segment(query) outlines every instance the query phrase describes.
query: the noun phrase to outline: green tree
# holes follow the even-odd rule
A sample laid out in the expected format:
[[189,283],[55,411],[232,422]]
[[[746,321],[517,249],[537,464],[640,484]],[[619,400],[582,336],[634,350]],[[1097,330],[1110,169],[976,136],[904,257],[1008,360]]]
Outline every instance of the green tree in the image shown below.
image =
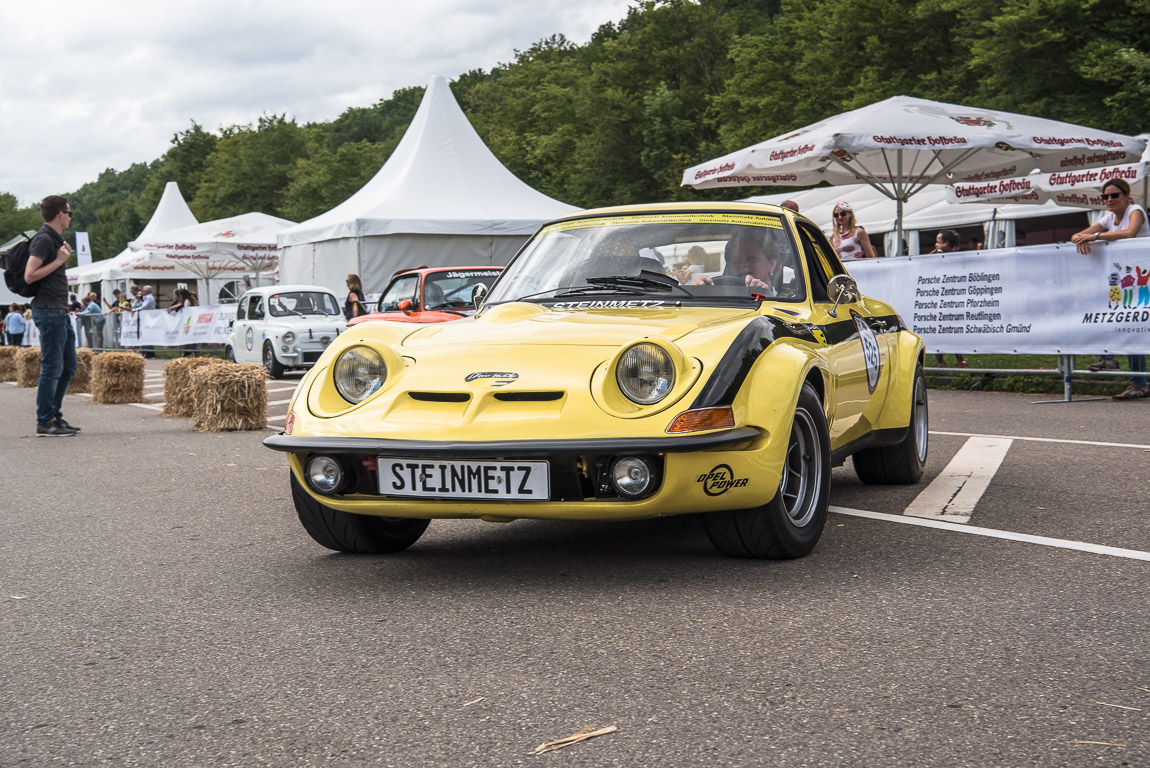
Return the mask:
[[363,141],[342,144],[333,154],[317,140],[309,143],[307,156],[298,160],[295,166],[288,174],[290,181],[285,194],[281,216],[298,222],[307,220],[343,202],[361,188],[380,170],[391,151],[385,144]]
[[6,242],[21,232],[32,230],[38,230],[43,223],[37,204],[23,208],[18,207],[18,200],[16,196],[10,193],[0,192],[0,243]]

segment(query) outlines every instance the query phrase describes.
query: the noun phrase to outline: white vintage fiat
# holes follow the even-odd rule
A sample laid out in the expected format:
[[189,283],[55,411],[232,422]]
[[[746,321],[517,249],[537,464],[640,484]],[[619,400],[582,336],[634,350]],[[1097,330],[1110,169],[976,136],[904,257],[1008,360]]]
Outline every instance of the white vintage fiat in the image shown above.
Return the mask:
[[273,285],[253,288],[242,295],[238,303],[236,316],[226,347],[226,358],[232,362],[262,364],[273,378],[281,378],[286,369],[312,367],[329,345],[347,326],[337,297],[327,288],[314,285]]

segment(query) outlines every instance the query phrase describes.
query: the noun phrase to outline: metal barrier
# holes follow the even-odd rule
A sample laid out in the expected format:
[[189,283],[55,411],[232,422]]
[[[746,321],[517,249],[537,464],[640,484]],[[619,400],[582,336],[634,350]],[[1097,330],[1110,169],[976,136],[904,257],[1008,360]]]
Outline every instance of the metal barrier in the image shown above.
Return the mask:
[[967,373],[988,376],[1000,375],[1017,376],[1061,376],[1063,380],[1063,398],[1058,400],[1033,401],[1037,404],[1080,402],[1106,399],[1097,397],[1074,398],[1072,388],[1072,377],[1076,376],[1089,379],[1098,378],[1129,378],[1137,373],[1126,370],[1091,371],[1087,369],[1074,369],[1075,355],[1058,355],[1058,368],[1049,369],[1045,368],[1030,369],[960,368],[932,367],[924,369],[924,373],[938,375]]

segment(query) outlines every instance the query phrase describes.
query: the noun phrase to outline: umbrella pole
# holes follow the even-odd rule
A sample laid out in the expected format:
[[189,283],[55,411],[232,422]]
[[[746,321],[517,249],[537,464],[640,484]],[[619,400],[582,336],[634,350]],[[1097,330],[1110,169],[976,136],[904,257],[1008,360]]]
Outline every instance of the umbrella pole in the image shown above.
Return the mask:
[[896,159],[896,177],[898,181],[895,186],[896,196],[895,246],[895,251],[894,256],[903,256],[902,231],[904,196],[902,163],[903,165],[903,149],[898,149]]

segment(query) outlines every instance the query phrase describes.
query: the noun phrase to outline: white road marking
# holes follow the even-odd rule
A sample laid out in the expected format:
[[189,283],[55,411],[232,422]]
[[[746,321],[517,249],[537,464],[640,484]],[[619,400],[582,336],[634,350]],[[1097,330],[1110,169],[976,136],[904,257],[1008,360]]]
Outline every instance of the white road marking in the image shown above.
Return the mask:
[[268,402],[268,406],[274,406],[287,404],[291,402],[291,398],[287,399]]
[[991,529],[950,522],[938,519],[927,519],[830,506],[830,511],[839,514],[895,523],[899,523],[954,532],[1033,544],[1150,562],[1150,552],[1120,548],[1035,535]]
[[293,384],[292,386],[280,387],[273,387],[269,386],[266,390],[270,393],[274,392],[289,391],[293,391],[297,388]]
[[1006,439],[1018,441],[1030,441],[1107,447],[1126,448],[1132,448],[1150,450],[1150,445],[1077,440],[1035,437],[991,435],[971,433],[941,432],[930,431],[930,435],[938,435],[968,437],[986,437]]
[[130,405],[141,408],[158,411],[162,410],[163,404],[139,403],[128,403]]
[[967,523],[1006,455],[1013,441],[1009,438],[993,437],[970,437],[945,468],[915,499],[904,511],[905,515],[943,520],[958,523]]
[[282,421],[286,419],[286,413],[285,415],[268,417],[267,421],[270,422],[278,421]]

